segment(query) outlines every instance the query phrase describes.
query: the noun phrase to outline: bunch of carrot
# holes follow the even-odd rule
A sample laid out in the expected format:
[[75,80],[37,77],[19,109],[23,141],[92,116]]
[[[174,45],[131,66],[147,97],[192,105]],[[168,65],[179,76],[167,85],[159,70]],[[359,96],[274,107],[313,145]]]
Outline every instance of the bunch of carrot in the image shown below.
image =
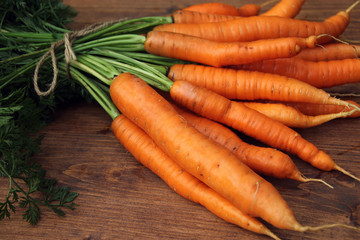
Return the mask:
[[[343,43],[330,43],[344,32],[350,20],[350,11],[356,6],[357,2],[346,11],[342,11],[321,22],[294,19],[305,0],[280,0],[267,12],[259,14],[259,6],[256,11],[243,13],[249,5],[240,9],[217,3],[195,5],[172,14],[174,23],[159,25],[142,37],[137,44],[144,44],[144,51],[124,51],[116,52],[113,48],[100,46],[70,63],[71,75],[87,89],[112,117],[113,121],[111,128],[118,139],[138,160],[157,174],[175,191],[186,198],[201,204],[220,217],[249,230],[278,239],[256,217],[260,218],[278,228],[303,232],[337,226],[359,229],[353,226],[337,223],[316,227],[305,226],[299,223],[290,207],[275,187],[260,175],[265,175],[302,181],[318,181],[333,187],[320,179],[309,179],[302,175],[286,152],[293,154],[317,168],[324,171],[338,170],[356,180],[360,179],[337,165],[330,156],[302,137],[293,128],[313,127],[336,118],[359,117],[360,106],[356,102],[339,99],[331,96],[324,90],[289,75],[261,72],[266,64],[270,67],[278,61],[323,61],[324,66],[332,61],[308,59],[304,55],[313,57],[324,49],[320,45],[335,49],[325,60],[350,57],[338,56],[337,52],[345,53],[341,49],[349,46]],[[104,80],[101,72],[105,68],[108,76],[119,75],[109,82],[111,100],[106,93],[106,87],[101,86],[86,77],[83,72]],[[235,129],[270,146],[266,148],[251,145],[244,142],[231,129]],[[199,17],[202,22],[184,23],[178,18],[189,15]],[[182,64],[165,63],[171,59],[183,60]],[[356,54],[354,47],[345,52]],[[315,76],[319,68],[311,70]],[[329,76],[342,74],[328,72]],[[94,66],[91,72],[86,66]],[[163,90],[157,91],[150,86]]]

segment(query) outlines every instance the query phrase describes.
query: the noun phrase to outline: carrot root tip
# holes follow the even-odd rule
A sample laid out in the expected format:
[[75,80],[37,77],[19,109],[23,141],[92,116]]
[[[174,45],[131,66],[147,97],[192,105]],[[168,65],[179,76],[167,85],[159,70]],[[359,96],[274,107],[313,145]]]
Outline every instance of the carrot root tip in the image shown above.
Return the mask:
[[348,176],[360,182],[360,178],[357,177],[347,171],[339,166],[335,164],[334,169],[339,171]]
[[282,240],[280,238],[268,229],[266,229],[264,233],[266,235],[276,240]]
[[360,111],[360,108],[354,104],[349,103],[349,107],[353,107],[355,110]]
[[345,11],[348,15],[352,10],[354,8],[360,3],[360,1],[357,1],[354,3],[345,10]]
[[316,227],[304,226],[301,228],[301,232],[310,231],[317,231],[329,228],[336,227],[343,227],[355,230],[360,231],[360,228],[354,226],[338,223],[333,223],[335,224],[330,224],[318,226]]
[[332,189],[334,189],[334,187],[325,181],[321,179],[309,178],[305,178],[304,176],[303,181],[304,182],[320,182]]

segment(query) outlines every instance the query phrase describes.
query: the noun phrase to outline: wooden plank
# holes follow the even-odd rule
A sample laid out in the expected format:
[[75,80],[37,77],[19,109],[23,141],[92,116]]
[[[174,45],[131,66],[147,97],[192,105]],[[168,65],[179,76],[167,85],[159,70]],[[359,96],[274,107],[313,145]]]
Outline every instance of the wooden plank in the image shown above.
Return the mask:
[[[111,120],[97,104],[75,103],[72,107],[58,112],[54,122],[44,129],[45,137],[42,146],[42,152],[35,156],[34,160],[42,164],[50,177],[58,179],[60,184],[68,185],[80,194],[76,201],[79,205],[75,211],[67,211],[67,216],[63,218],[58,217],[46,209],[42,207],[42,219],[36,227],[30,226],[22,220],[21,209],[9,220],[1,221],[0,239],[161,239],[269,239],[266,237],[257,235],[225,222],[212,214],[202,207],[179,196],[154,174],[135,160],[117,141],[109,129]],[[288,202],[300,222],[313,226],[338,222],[360,227],[360,184],[338,172],[321,172],[300,161],[297,157],[292,156],[301,171],[308,177],[321,178],[333,185],[335,189],[330,189],[319,183],[300,183],[288,180],[267,179],[273,183]],[[117,19],[124,17],[136,17],[152,15],[165,15],[178,8],[203,1],[189,1],[183,0],[175,1],[153,0],[149,1],[81,0],[66,0],[65,2],[79,11],[79,15],[71,26],[75,29],[91,23]],[[318,127],[299,131],[301,135],[331,155],[339,165],[360,177],[360,164],[359,119],[339,119]],[[271,226],[266,225],[282,239],[343,239],[347,240],[360,239],[360,233],[346,228],[336,228],[315,232],[300,233],[275,229]],[[320,20],[350,5],[354,1],[315,0],[307,2],[298,17],[316,20]],[[353,39],[360,39],[360,33],[357,28],[360,18],[360,8],[355,8],[352,14],[352,22],[346,32],[346,36]],[[331,90],[339,92],[360,92],[359,85],[355,84],[350,86],[340,87]],[[0,197],[7,193],[8,179],[0,178]],[[239,1],[223,1],[224,2],[240,6]],[[352,98],[359,102],[360,98]],[[252,1],[258,3],[264,1]]]

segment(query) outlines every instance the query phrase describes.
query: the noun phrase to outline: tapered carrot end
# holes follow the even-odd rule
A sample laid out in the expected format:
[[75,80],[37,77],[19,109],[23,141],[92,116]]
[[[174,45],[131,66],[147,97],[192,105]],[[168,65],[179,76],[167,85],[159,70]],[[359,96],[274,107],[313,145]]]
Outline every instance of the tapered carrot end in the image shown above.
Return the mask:
[[303,182],[318,182],[322,183],[332,189],[334,189],[334,187],[323,180],[321,179],[307,178],[303,178]]
[[308,178],[303,175],[300,171],[298,171],[290,177],[291,179],[306,183],[307,182],[318,182],[322,183],[330,188],[332,188],[333,190],[334,187],[323,180],[322,179]]
[[264,234],[276,240],[281,240],[281,239],[268,229],[264,229]]
[[335,224],[330,224],[318,226],[316,227],[304,226],[301,228],[301,232],[310,231],[317,231],[329,228],[338,227],[343,227],[355,230],[360,231],[360,228],[354,226],[338,223],[333,223]]
[[357,177],[347,171],[336,164],[335,163],[334,170],[337,170],[354,179],[360,182],[360,178]]
[[350,103],[349,102],[349,107],[351,107],[355,109],[356,111],[360,111],[360,107],[354,104]]
[[354,7],[355,8],[360,2],[360,1],[357,1],[355,2],[349,7],[345,10],[346,13],[350,13]]

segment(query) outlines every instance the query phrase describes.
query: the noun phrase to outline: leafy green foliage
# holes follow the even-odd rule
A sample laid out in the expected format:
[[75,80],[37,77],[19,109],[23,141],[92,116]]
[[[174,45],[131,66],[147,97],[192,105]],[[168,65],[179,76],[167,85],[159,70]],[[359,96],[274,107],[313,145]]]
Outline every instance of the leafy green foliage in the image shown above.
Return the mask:
[[[45,206],[55,213],[61,216],[65,215],[64,209],[73,209],[77,193],[71,192],[68,187],[58,186],[55,180],[47,178],[44,170],[37,164],[31,161],[31,157],[40,150],[42,136],[38,134],[39,130],[49,123],[54,111],[80,97],[90,101],[94,99],[113,117],[118,115],[118,111],[111,101],[106,89],[111,82],[114,75],[124,71],[131,72],[147,79],[157,78],[160,83],[156,86],[165,85],[169,80],[158,69],[165,70],[162,66],[155,69],[155,64],[165,64],[169,59],[149,55],[144,50],[145,37],[138,35],[146,32],[154,26],[172,22],[171,17],[146,17],[121,21],[94,31],[73,41],[72,47],[78,58],[70,63],[67,69],[64,58],[64,46],[58,46],[55,50],[55,54],[59,71],[55,90],[49,96],[41,97],[36,95],[33,85],[33,76],[35,68],[40,59],[50,48],[51,44],[63,39],[65,33],[70,32],[65,26],[75,14],[71,8],[56,0],[4,0],[0,6],[0,177],[9,177],[9,190],[3,201],[0,195],[0,219],[9,218],[14,211],[17,203],[24,211],[23,218],[31,224],[36,224],[40,217],[40,206]],[[48,56],[40,69],[38,77],[38,84],[41,90],[47,90],[49,83],[53,77],[52,64]],[[129,51],[143,53],[127,56],[120,53]],[[67,70],[71,73],[71,79],[68,78]]]
[[[75,11],[57,0],[5,0],[0,7],[0,106],[0,177],[9,177],[9,191],[5,197],[0,197],[0,219],[9,218],[15,211],[17,203],[24,211],[23,218],[31,224],[36,224],[40,217],[40,206],[45,206],[62,217],[65,213],[62,208],[74,209],[75,205],[73,202],[77,196],[77,193],[71,192],[68,187],[60,187],[55,180],[47,178],[45,170],[39,165],[31,161],[31,157],[40,151],[40,146],[43,136],[38,134],[39,130],[50,122],[54,111],[74,99],[79,97],[80,88],[63,76],[59,76],[57,87],[52,96],[40,98],[34,93],[32,80],[35,66],[39,59],[53,42],[59,39],[67,30],[64,25],[71,21],[75,15]],[[39,83],[41,88],[46,88],[49,80],[52,79],[51,64],[47,61],[40,72]],[[30,33],[40,33],[34,39]]]

